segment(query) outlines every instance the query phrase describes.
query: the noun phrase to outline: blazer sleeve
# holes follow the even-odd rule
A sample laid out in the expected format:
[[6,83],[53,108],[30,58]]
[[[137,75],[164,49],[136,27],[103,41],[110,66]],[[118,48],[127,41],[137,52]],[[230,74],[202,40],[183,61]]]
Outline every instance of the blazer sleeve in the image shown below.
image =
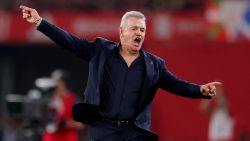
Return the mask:
[[204,96],[200,91],[200,86],[196,84],[185,81],[180,79],[170,72],[167,68],[164,61],[161,61],[160,66],[160,74],[159,83],[159,87],[165,90],[178,95],[190,98],[202,98],[211,99],[211,97],[209,96]]
[[95,40],[90,42],[84,39],[81,39],[67,32],[52,24],[45,20],[42,20],[42,21],[38,27],[36,29],[44,34],[53,41],[64,49],[68,50],[72,52],[76,55],[87,61],[91,60],[91,59],[97,51],[100,46],[101,48],[101,44],[98,43],[101,43]]

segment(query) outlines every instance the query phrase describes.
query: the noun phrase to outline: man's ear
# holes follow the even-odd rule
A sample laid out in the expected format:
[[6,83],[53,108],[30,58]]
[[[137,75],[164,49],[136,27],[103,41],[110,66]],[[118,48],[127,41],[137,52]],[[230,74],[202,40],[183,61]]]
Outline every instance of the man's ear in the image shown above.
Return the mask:
[[120,38],[121,37],[123,36],[123,31],[122,27],[119,27],[118,30]]
[[119,27],[118,30],[119,34],[121,35],[123,31],[122,27]]

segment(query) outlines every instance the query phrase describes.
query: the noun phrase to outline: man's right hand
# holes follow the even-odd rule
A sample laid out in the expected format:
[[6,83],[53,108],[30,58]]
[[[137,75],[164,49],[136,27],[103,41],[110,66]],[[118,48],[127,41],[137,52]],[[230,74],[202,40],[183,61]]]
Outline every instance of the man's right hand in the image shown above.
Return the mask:
[[23,20],[24,18],[27,22],[38,25],[41,21],[42,19],[39,15],[35,9],[31,8],[30,8],[26,6],[21,5],[20,8],[21,10],[22,8],[22,14]]

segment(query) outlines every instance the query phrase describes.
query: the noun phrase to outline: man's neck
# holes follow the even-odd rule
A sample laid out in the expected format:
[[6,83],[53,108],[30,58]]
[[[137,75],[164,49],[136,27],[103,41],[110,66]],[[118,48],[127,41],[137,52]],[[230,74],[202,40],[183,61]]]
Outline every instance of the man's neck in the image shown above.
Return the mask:
[[127,64],[128,67],[130,67],[130,66],[135,59],[139,57],[140,53],[139,51],[137,52],[130,52],[127,50],[125,50],[121,47],[119,51],[120,54]]
[[137,51],[130,51],[125,49],[121,47],[120,48],[119,52],[122,57],[136,58],[139,57],[140,52],[139,51],[135,52]]

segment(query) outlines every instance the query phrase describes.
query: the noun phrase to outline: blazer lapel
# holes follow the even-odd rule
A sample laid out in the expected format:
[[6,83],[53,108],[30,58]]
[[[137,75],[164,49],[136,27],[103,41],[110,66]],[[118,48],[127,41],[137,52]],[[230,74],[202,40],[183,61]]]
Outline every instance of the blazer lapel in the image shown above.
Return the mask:
[[[117,46],[118,48],[118,44],[116,44],[116,45],[110,48],[104,49],[100,56],[99,61],[98,73],[98,77],[96,78],[98,78],[97,82],[98,90],[100,89],[101,79],[102,81],[104,71],[104,67],[107,57],[111,55],[110,54],[114,51]],[[99,91],[98,92],[99,94]]]

